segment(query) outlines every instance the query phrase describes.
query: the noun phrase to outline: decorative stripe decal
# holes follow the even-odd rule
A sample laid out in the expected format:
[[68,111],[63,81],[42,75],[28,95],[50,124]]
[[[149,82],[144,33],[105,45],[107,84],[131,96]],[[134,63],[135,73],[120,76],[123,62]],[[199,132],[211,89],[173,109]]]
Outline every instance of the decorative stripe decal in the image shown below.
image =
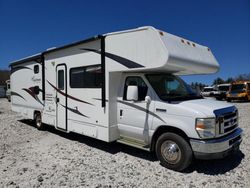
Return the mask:
[[19,66],[11,69],[11,74],[12,74],[17,71],[20,70],[26,69],[31,70],[33,70],[31,68],[23,66]]
[[76,101],[80,102],[94,106],[94,105],[88,102],[82,100],[74,97],[65,93],[60,90],[55,86],[52,84],[47,80],[47,81],[51,86],[52,87],[58,92],[64,96]]
[[156,114],[144,108],[134,104],[129,103],[124,101],[119,100],[117,101],[121,103],[137,109],[147,113],[157,118],[163,122],[166,123],[163,119]]
[[[125,66],[128,68],[140,68],[145,67],[135,62],[125,58],[111,53],[105,52],[105,56]],[[100,54],[102,53],[98,50],[93,49],[81,48],[81,50],[89,51],[94,52]]]
[[[93,98],[91,99],[102,101],[102,99],[97,98]],[[105,102],[108,102],[107,98],[106,100],[105,98]]]
[[34,87],[32,87],[28,88],[29,89],[25,88],[21,89],[23,90],[30,94],[36,101],[43,105],[44,105],[40,100],[37,95],[36,95],[34,91]]
[[[141,111],[145,112],[155,117],[165,123],[166,123],[163,119],[156,114],[144,108],[134,104],[131,104],[131,103],[120,100],[118,100],[116,101],[121,103],[137,109]],[[96,98],[92,98],[96,100],[100,100],[102,99]],[[107,98],[105,101],[108,102]]]
[[89,117],[83,114],[77,109],[70,108],[63,105],[59,103],[61,106],[71,111],[72,112],[87,118],[89,118]]
[[21,98],[26,101],[26,99],[24,97],[17,93],[13,91],[11,91],[11,95],[13,96],[17,96]]

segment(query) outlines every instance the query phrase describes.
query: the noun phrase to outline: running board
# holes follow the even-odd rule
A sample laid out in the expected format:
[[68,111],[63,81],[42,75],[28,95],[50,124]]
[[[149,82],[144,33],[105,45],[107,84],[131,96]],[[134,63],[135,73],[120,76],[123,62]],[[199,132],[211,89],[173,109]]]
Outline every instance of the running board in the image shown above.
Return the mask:
[[131,146],[137,148],[148,151],[150,151],[150,149],[149,145],[141,141],[133,139],[134,138],[123,137],[119,137],[121,138],[116,141],[119,143],[120,143]]

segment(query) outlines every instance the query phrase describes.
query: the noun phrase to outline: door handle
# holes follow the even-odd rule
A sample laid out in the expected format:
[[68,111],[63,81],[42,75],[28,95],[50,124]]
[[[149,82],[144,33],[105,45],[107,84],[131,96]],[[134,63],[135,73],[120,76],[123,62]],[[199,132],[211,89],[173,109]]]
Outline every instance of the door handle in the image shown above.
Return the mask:
[[160,108],[156,108],[156,111],[161,112],[167,112],[167,110],[165,109]]
[[120,110],[120,117],[123,116],[123,110]]
[[59,98],[56,98],[56,103],[57,103],[61,100]]

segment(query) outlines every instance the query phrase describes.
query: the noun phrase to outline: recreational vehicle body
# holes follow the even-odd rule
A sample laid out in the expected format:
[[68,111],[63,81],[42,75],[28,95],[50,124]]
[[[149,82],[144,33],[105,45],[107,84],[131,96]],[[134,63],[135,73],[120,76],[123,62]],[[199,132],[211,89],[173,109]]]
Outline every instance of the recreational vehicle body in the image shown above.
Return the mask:
[[238,110],[232,104],[204,99],[193,92],[178,75],[201,74],[207,74],[216,72],[219,66],[210,49],[204,46],[150,27],[142,27],[140,28],[102,35],[61,47],[50,49],[42,53],[11,63],[12,110],[20,113],[30,119],[34,119],[38,129],[42,129],[44,124],[51,125],[57,129],[67,132],[74,132],[108,142],[116,141],[149,151],[155,151],[159,159],[164,166],[174,170],[181,171],[190,165],[193,157],[207,159],[223,157],[239,149],[242,131],[238,126]]

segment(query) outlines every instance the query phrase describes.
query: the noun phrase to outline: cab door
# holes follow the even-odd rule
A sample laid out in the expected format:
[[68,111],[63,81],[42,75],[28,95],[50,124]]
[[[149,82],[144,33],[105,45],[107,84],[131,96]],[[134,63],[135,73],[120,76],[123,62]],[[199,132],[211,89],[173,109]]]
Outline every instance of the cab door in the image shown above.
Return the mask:
[[[126,78],[125,83],[123,91],[123,97],[120,97],[118,101],[118,127],[120,134],[121,137],[126,137],[141,141],[145,143],[148,143],[149,139],[149,131],[151,127],[153,118],[151,114],[148,112],[152,111],[154,105],[152,101],[149,103],[145,101],[145,97],[150,95],[150,93],[147,85],[141,76],[129,76],[127,77]],[[138,86],[138,100],[136,101],[130,101],[126,99],[126,94],[128,85],[134,85]]]

